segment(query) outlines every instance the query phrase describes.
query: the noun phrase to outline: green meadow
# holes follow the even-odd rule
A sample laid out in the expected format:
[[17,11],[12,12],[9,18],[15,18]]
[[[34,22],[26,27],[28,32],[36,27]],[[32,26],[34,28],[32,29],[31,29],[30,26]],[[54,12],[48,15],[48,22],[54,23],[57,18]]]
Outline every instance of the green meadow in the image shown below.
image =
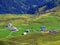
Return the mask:
[[[0,14],[0,45],[60,45],[60,12],[54,12],[56,13],[51,13],[43,14],[39,16],[35,15],[34,17],[34,15],[24,14]],[[33,31],[36,30],[36,31],[40,30],[41,26],[44,26],[42,25],[46,26],[47,30],[47,31],[52,30],[56,30],[59,32],[53,35],[48,33],[42,33]],[[8,23],[11,23],[13,26],[17,27],[19,31],[15,32],[13,32],[9,37],[9,35],[11,32],[11,30],[7,28]],[[22,35],[22,34],[26,29],[30,29],[31,32],[26,35]],[[7,39],[7,37],[8,37],[8,38]]]

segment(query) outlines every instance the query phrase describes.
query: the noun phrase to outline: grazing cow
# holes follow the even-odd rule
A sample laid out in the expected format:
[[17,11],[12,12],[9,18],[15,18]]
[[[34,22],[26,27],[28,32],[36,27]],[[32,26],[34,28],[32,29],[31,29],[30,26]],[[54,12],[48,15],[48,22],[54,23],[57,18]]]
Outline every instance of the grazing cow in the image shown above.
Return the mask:
[[56,30],[50,30],[49,33],[54,34],[58,33],[57,32]]
[[25,32],[21,35],[26,35],[28,33]]
[[46,31],[46,27],[44,26],[42,26],[41,29],[41,31]]
[[28,33],[29,31],[29,29],[26,29],[25,32]]

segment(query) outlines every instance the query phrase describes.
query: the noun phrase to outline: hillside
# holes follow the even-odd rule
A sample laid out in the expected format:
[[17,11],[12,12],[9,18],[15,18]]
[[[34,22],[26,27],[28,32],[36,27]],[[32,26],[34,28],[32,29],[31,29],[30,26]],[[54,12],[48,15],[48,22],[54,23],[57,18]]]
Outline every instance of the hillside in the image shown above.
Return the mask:
[[[14,15],[8,14],[4,15],[0,15],[0,34],[1,32],[0,36],[2,36],[0,38],[6,38],[6,36],[8,36],[11,31],[6,27],[8,23],[10,23],[14,26],[18,28],[19,31],[17,32],[15,32],[11,35],[13,36],[20,35],[27,29],[36,30],[40,30],[40,27],[44,25],[47,27],[47,30],[51,30],[54,29],[60,31],[60,12],[55,12],[57,13],[50,13],[44,14],[41,16],[35,16],[37,17],[30,15],[25,14],[27,15],[22,14],[24,15]],[[45,15],[46,15],[46,16],[45,17]],[[52,24],[53,24],[53,25],[52,26]],[[4,34],[5,34],[5,35],[4,36]]]
[[[60,12],[57,12],[53,13],[55,12],[51,12],[49,13],[43,14],[39,16],[30,15],[26,14],[22,14],[24,15],[20,14],[19,15],[17,14],[0,14],[0,45],[18,45],[16,44],[21,45],[60,45],[60,35],[59,37],[60,33]],[[45,25],[47,29],[46,31],[53,30],[55,30],[59,32],[57,33],[53,35],[52,35],[49,33],[40,33],[40,31],[39,31],[41,27],[42,26]],[[10,23],[14,26],[18,28],[19,31],[17,32],[13,32],[10,36],[8,35],[12,32],[6,27],[8,23]],[[29,33],[26,35],[22,35],[22,34],[26,29],[30,29],[30,33]]]
[[46,6],[41,12],[43,12],[47,10],[51,9],[57,6],[57,5],[60,6],[60,0],[0,0],[0,14],[8,14],[6,13],[11,14],[34,14],[35,12],[36,11],[40,8]]

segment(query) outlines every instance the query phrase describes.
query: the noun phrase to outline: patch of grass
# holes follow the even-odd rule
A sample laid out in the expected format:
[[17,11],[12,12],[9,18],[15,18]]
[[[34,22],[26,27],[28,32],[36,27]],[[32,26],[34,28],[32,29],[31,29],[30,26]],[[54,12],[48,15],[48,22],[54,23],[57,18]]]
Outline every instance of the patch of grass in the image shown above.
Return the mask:
[[35,34],[30,34],[22,36],[18,36],[9,38],[8,40],[11,41],[16,42],[14,41],[22,43],[27,43],[31,45],[41,45],[39,44],[44,45],[42,44],[47,45],[49,44],[50,45],[50,44],[55,45],[59,44],[57,45],[59,45],[60,40],[60,36],[59,35],[60,33],[58,33],[53,35],[52,35],[48,33],[33,33]]

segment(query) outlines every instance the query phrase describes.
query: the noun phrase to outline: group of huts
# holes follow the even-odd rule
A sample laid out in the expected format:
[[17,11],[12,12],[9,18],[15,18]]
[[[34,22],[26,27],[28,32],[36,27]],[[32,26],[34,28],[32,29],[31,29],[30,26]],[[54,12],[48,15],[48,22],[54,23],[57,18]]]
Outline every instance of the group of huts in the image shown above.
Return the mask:
[[[56,30],[52,30],[46,31],[47,30],[46,26],[41,26],[40,30],[38,30],[42,33],[43,32],[47,32],[52,34],[56,34],[58,32]],[[19,31],[19,29],[18,29],[10,23],[7,25],[8,29],[9,29],[13,32]],[[26,29],[23,33],[22,35],[24,35],[28,34],[31,30],[30,29]]]

